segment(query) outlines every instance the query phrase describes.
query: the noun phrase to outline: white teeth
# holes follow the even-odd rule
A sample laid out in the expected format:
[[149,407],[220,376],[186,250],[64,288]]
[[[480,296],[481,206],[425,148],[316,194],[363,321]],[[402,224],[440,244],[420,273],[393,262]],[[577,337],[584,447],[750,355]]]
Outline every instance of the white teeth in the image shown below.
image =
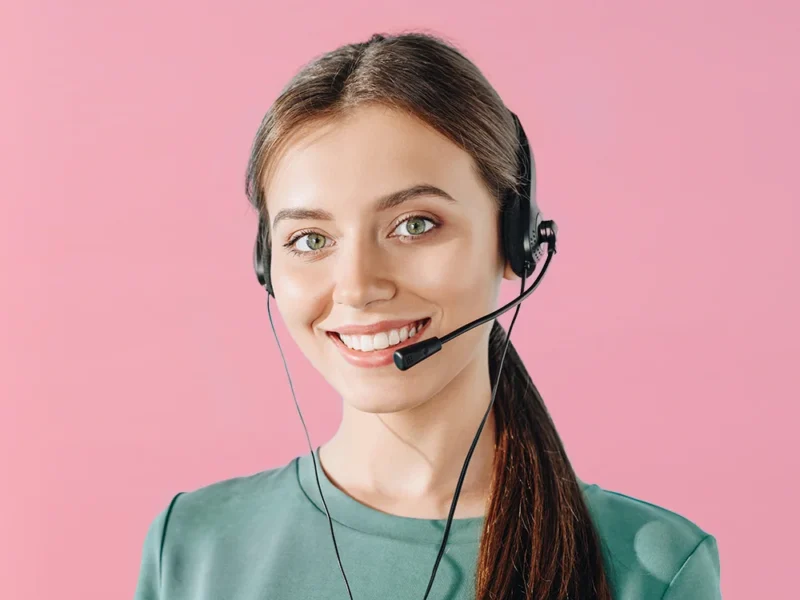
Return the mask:
[[373,351],[373,336],[363,335],[360,338],[360,350],[365,351]]
[[341,336],[343,340],[348,346],[354,349],[360,350],[360,336]]
[[383,332],[376,334],[373,338],[373,347],[375,350],[384,349],[389,347],[389,338],[387,334]]
[[387,332],[383,332],[373,335],[350,335],[342,334],[338,336],[348,348],[366,352],[384,349],[395,345],[405,341],[409,338],[414,336],[422,327],[423,321],[412,324],[412,327],[406,326],[400,329],[394,329]]

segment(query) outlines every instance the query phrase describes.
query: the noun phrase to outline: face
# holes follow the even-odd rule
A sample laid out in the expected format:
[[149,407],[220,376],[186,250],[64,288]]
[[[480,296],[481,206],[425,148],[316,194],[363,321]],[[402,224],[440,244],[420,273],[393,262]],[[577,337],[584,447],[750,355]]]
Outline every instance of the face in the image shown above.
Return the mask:
[[489,323],[446,343],[440,352],[403,373],[392,363],[393,350],[426,338],[440,337],[496,308],[501,278],[514,276],[505,266],[500,252],[497,203],[481,181],[471,156],[414,117],[378,105],[359,108],[329,123],[313,126],[291,139],[264,182],[271,228],[271,276],[277,304],[290,333],[305,355],[350,406],[369,413],[388,413],[415,408],[476,368],[486,369]]

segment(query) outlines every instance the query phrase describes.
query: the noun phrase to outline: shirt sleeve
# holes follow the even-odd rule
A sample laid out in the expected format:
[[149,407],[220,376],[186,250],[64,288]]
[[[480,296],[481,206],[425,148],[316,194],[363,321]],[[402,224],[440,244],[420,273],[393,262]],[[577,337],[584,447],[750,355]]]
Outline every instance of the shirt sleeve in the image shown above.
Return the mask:
[[720,577],[720,562],[716,539],[711,535],[706,535],[688,557],[678,571],[662,597],[662,600],[721,600]]
[[161,553],[168,519],[179,492],[172,500],[153,520],[150,524],[146,534],[141,555],[140,567],[133,600],[161,600]]

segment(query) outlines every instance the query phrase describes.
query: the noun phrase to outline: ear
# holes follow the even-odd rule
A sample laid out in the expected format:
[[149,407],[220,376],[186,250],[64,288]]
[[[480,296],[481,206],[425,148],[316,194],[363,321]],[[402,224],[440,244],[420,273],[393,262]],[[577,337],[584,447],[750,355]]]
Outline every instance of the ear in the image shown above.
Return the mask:
[[503,273],[503,278],[507,280],[514,281],[521,279],[512,269],[510,263],[506,260]]

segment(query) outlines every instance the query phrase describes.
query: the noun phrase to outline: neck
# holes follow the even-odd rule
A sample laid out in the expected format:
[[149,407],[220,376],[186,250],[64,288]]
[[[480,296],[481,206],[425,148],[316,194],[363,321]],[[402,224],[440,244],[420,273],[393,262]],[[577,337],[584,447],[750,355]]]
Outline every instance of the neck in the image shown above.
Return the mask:
[[[485,355],[474,361],[437,395],[420,405],[408,410],[387,414],[372,414],[359,411],[345,403],[341,425],[331,440],[320,449],[320,462],[331,480],[339,487],[355,498],[392,513],[437,518],[446,517],[467,454],[491,399],[491,389],[486,360]],[[492,477],[495,448],[495,416],[490,412],[471,459],[459,498],[457,516],[464,517],[482,515]]]

